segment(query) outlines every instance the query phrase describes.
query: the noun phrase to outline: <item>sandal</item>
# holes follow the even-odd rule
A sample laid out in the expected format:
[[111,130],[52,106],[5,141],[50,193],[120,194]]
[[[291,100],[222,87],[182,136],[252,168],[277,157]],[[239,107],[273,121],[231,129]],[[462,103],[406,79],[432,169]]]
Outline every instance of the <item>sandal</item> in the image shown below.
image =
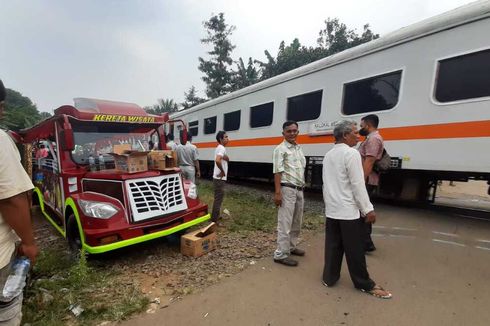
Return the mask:
[[362,292],[369,294],[377,298],[384,299],[388,299],[392,298],[392,294],[384,289],[380,286],[379,285],[375,285],[371,290],[367,290],[361,289]]

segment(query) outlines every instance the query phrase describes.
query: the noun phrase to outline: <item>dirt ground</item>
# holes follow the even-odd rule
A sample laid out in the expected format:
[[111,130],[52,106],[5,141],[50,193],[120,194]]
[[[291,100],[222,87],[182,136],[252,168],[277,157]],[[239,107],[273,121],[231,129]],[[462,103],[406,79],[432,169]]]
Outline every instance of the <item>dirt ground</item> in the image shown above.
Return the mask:
[[327,288],[320,283],[323,264],[324,234],[319,233],[304,244],[308,254],[300,260],[298,268],[289,268],[275,263],[268,257],[258,261],[245,271],[229,278],[197,294],[184,297],[181,301],[166,305],[159,305],[150,313],[141,315],[122,324],[129,325],[322,325],[488,325],[490,300],[490,221],[465,219],[432,211],[377,205],[379,219],[374,229],[373,236],[378,250],[367,256],[368,269],[372,278],[393,293],[393,300],[381,300],[354,290],[344,262],[340,282],[335,287]]

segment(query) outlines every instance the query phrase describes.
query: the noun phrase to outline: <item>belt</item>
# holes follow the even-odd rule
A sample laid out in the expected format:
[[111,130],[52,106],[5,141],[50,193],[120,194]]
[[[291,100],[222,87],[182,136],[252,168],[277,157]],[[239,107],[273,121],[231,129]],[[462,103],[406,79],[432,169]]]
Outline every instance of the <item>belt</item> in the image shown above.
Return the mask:
[[302,191],[304,190],[304,186],[298,186],[291,184],[285,183],[281,183],[281,186],[292,188],[297,190]]

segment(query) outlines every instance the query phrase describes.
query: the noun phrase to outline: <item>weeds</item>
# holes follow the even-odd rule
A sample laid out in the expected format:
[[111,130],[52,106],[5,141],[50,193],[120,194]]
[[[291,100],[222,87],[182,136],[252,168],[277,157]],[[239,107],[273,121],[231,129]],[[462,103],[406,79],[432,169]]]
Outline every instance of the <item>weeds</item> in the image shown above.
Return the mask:
[[[269,196],[263,194],[258,192],[252,192],[249,190],[239,190],[235,188],[226,190],[225,198],[222,206],[222,210],[226,209],[230,214],[229,218],[225,218],[225,223],[228,230],[234,232],[246,232],[253,231],[274,232],[277,225],[277,209]],[[324,222],[324,218],[321,214],[309,213],[304,214],[303,228],[311,230],[317,230]],[[213,200],[213,187],[211,183],[207,182],[202,182],[199,186],[198,192],[200,200],[208,204],[211,211]]]
[[[70,259],[69,253],[54,249],[48,249],[42,252],[32,272],[33,278],[27,291],[24,306],[24,315],[23,322],[33,325],[91,325],[98,321],[105,320],[116,321],[128,318],[132,314],[144,310],[150,301],[141,294],[136,285],[119,284],[113,272],[98,268],[90,265],[85,254],[81,254],[78,260]],[[84,310],[77,316],[77,307]]]

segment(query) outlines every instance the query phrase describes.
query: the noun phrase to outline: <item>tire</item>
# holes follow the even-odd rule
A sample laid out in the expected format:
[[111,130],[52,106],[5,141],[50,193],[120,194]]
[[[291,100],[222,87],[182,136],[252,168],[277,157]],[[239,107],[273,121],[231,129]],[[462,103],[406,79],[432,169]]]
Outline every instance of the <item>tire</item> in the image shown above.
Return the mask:
[[75,217],[72,213],[68,218],[66,232],[66,236],[70,250],[71,252],[75,254],[79,254],[82,247],[82,243],[80,233],[77,222]]

